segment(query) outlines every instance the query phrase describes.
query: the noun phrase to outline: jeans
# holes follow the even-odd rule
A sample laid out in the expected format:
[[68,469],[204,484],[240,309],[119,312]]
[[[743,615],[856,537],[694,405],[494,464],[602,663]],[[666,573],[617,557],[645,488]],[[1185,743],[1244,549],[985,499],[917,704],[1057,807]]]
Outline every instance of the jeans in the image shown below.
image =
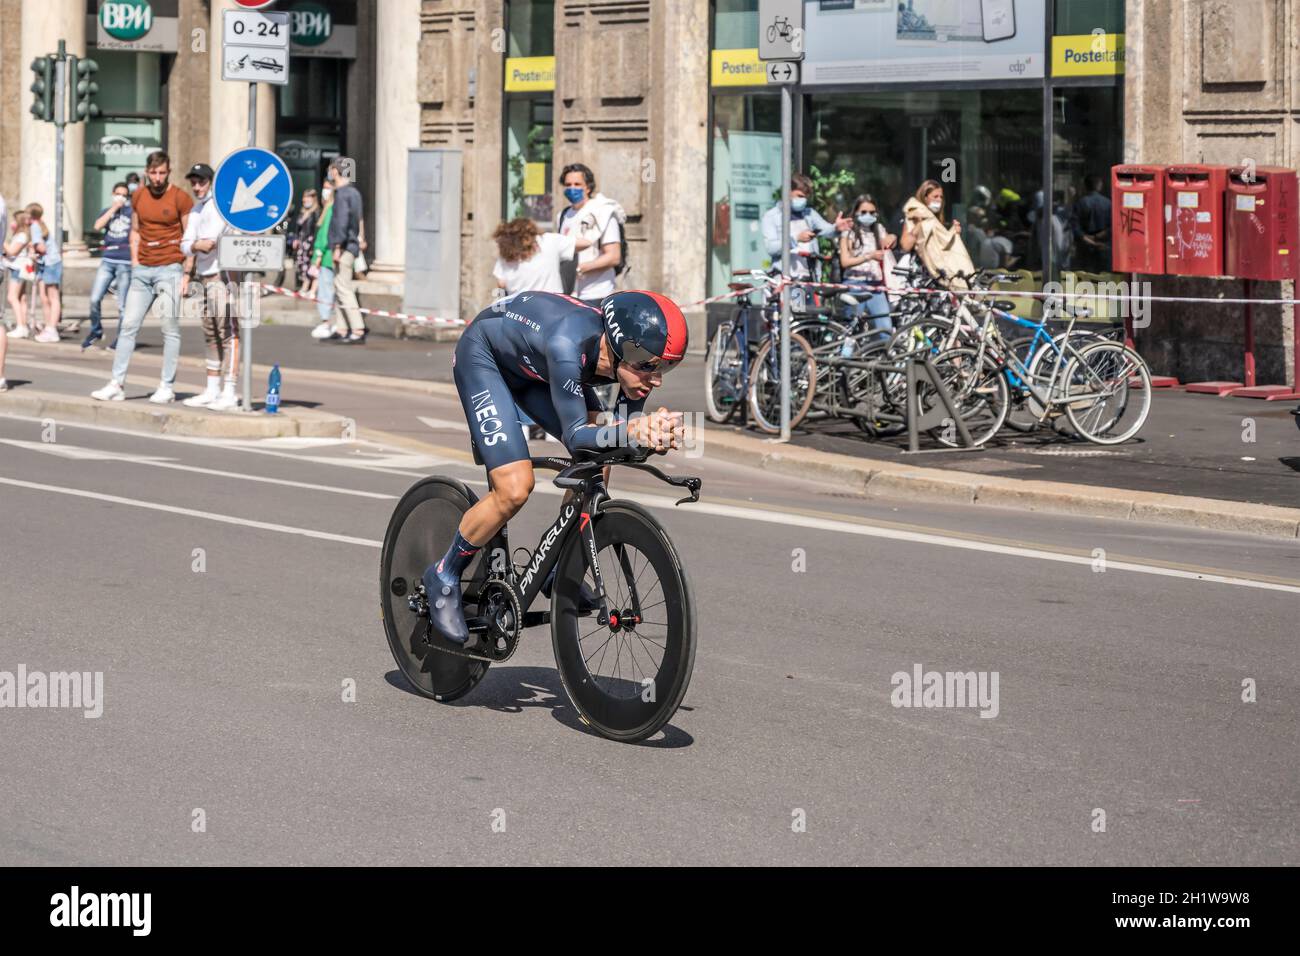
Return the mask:
[[101,259],[91,288],[89,313],[92,333],[102,334],[102,301],[115,282],[117,283],[117,296],[119,308],[119,335],[122,319],[125,314],[126,300],[131,278],[131,262]]
[[335,298],[335,288],[334,271],[322,265],[319,270],[317,287],[315,295],[318,314],[322,322],[331,320]]
[[157,301],[161,301],[161,326],[164,338],[163,361],[161,384],[171,387],[175,382],[180,351],[181,335],[179,320],[179,287],[182,274],[182,263],[159,266],[133,266],[122,326],[115,352],[112,375],[114,381],[124,384],[138,333],[151,306]]
[[864,292],[849,292],[859,299],[858,305],[853,308],[852,314],[856,317],[866,314],[867,318],[865,325],[868,330],[876,331],[882,333],[878,338],[887,338],[894,328],[890,312],[889,300],[884,292],[876,292],[868,294]]

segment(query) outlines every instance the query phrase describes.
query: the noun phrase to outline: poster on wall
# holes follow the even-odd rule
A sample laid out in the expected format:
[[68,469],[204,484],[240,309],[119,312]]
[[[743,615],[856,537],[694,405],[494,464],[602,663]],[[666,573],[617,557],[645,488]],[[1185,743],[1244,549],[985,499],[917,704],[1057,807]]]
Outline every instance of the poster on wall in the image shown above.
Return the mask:
[[855,4],[809,3],[806,7],[806,54],[803,85],[1043,78],[1045,67],[1044,42],[1046,0],[892,0],[881,2],[859,0]]

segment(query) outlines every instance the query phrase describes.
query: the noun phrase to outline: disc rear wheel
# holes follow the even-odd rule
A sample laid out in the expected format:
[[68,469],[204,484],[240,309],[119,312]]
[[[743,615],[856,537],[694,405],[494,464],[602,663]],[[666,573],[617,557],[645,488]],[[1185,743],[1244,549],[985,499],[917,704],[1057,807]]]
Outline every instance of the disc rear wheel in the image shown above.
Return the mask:
[[[390,649],[398,667],[418,694],[441,701],[451,701],[471,691],[486,673],[489,664],[447,654],[430,646],[428,618],[412,611],[407,602],[421,581],[424,571],[439,558],[440,552],[452,538],[463,515],[472,503],[463,485],[449,479],[434,477],[422,480],[405,493],[394,512],[386,532],[381,555],[381,614]],[[462,578],[463,591],[476,591],[489,566],[486,547],[474,560]],[[473,606],[466,606],[467,615],[473,616]]]

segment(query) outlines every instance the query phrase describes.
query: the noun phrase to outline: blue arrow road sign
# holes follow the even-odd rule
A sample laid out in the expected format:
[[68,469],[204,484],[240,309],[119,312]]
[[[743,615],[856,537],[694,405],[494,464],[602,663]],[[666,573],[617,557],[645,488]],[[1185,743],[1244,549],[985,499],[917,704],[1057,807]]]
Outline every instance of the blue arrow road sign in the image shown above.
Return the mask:
[[270,230],[285,217],[291,208],[293,193],[292,181],[285,163],[275,154],[262,148],[246,147],[230,153],[217,169],[213,186],[213,195],[219,214],[231,227],[244,233],[257,234]]

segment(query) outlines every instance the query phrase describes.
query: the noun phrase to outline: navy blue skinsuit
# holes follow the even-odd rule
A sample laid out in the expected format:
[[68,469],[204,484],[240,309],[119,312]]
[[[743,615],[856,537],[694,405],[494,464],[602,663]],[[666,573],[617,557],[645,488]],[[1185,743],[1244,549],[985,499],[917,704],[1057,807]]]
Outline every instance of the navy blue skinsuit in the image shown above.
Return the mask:
[[[569,451],[614,447],[616,426],[588,425],[588,411],[604,410],[591,385],[611,382],[595,373],[604,326],[601,312],[567,296],[541,292],[524,292],[498,300],[474,319],[458,343],[453,360],[454,378],[475,445],[489,470],[531,457],[516,412],[516,405],[551,434],[559,438]],[[618,407],[630,417],[641,413],[646,399],[631,400],[620,393]]]

